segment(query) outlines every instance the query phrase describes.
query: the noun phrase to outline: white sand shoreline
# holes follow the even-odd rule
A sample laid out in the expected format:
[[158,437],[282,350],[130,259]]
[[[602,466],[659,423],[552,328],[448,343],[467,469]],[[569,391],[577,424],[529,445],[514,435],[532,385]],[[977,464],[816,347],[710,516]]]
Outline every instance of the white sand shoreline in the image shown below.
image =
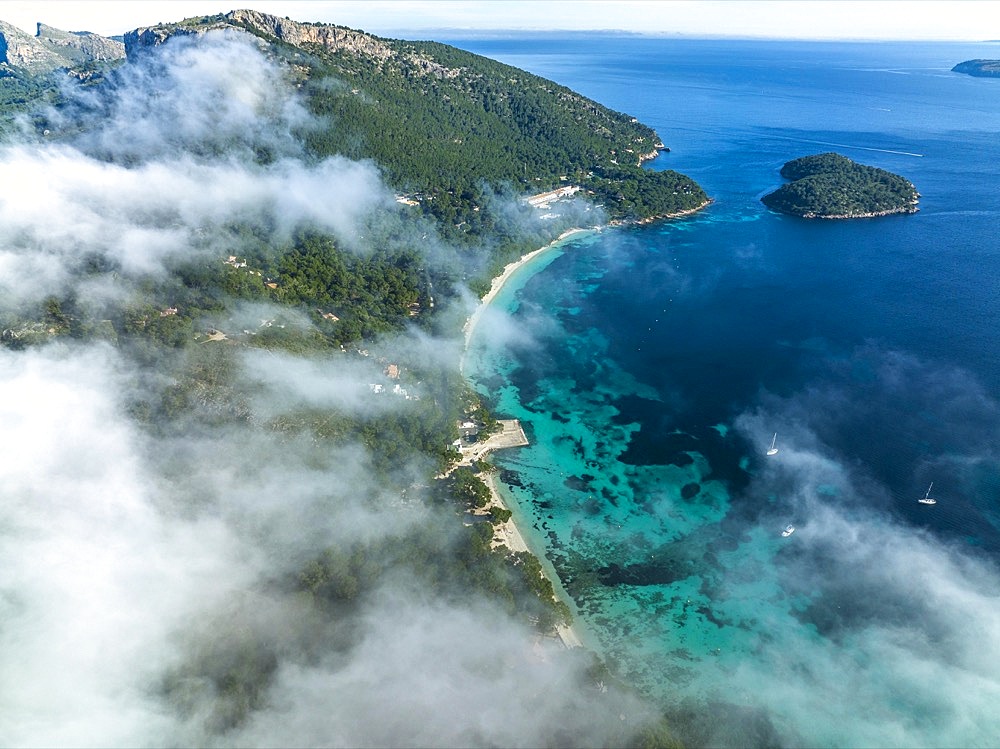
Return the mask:
[[[492,279],[490,288],[463,327],[464,341],[460,369],[464,374],[464,364],[474,332],[483,312],[496,297],[508,280],[522,267],[544,253],[556,247],[568,237],[584,232],[599,231],[599,228],[587,229],[577,227],[566,231],[547,245],[526,254],[505,266],[501,274]],[[504,547],[513,552],[526,552],[534,554],[538,559],[558,598],[575,612],[575,604],[565,591],[551,562],[544,554],[531,550],[513,518],[494,527],[494,548]],[[583,647],[583,642],[575,622],[568,626],[558,624],[555,631],[566,649]],[[492,505],[510,510],[502,497],[497,485],[497,478],[493,472],[479,474],[490,491],[490,501],[483,511],[488,511]],[[471,450],[458,464],[468,464],[483,457],[494,448],[486,447],[478,451]]]
[[[460,363],[460,373],[464,374],[465,362],[473,335],[484,311],[492,302],[509,279],[521,268],[539,256],[555,248],[568,237],[581,233],[599,232],[604,227],[597,226],[590,228],[577,227],[565,231],[547,245],[530,252],[504,267],[501,273],[492,279],[490,288],[463,326],[464,342]],[[551,582],[557,598],[563,601],[575,613],[575,604],[564,588],[551,562],[543,552],[531,551],[513,518],[494,528],[494,548],[502,546],[512,551],[523,551],[535,554],[543,568],[545,575]],[[580,636],[581,630],[578,619],[570,626],[556,626],[557,634],[566,648],[583,647],[584,643]],[[479,474],[489,489],[491,498],[487,508],[497,506],[510,510],[502,498],[493,473]],[[638,222],[639,225],[658,220],[684,217],[697,212],[711,204],[713,200],[709,199],[699,206],[672,214],[661,216]],[[501,444],[476,451],[470,451],[458,464],[472,465],[473,460],[481,458]]]
[[[562,600],[573,611],[575,605],[564,589],[551,563],[543,553],[537,553],[531,550],[512,517],[507,521],[494,527],[494,548],[503,546],[514,552],[526,552],[534,554],[542,565],[545,575],[551,582],[557,598]],[[556,632],[566,649],[584,647],[575,622],[569,625],[556,625]],[[493,473],[488,473],[482,477],[490,491],[492,503],[508,509],[497,486],[497,476]]]
[[467,352],[475,329],[483,312],[487,308],[510,278],[522,267],[540,255],[557,247],[562,241],[575,234],[586,232],[600,231],[598,228],[588,229],[577,227],[565,231],[547,245],[532,251],[522,256],[517,260],[506,265],[500,274],[492,279],[490,288],[482,298],[479,304],[463,325],[464,342],[462,362],[463,370],[465,356]]

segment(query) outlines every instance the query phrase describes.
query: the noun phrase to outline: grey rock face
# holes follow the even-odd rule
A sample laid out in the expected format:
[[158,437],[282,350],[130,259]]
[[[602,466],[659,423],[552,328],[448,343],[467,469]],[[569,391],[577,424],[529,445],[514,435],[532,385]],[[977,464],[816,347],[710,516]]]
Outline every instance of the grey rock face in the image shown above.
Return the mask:
[[0,21],[0,63],[23,70],[35,75],[48,73],[60,68],[70,68],[94,61],[111,61],[125,57],[124,44],[90,32],[67,32],[39,23],[37,36],[33,36],[10,24]]
[[36,39],[53,51],[69,59],[75,59],[81,62],[94,61],[111,61],[125,58],[125,48],[123,43],[91,32],[68,32],[57,29],[42,23],[38,23]]

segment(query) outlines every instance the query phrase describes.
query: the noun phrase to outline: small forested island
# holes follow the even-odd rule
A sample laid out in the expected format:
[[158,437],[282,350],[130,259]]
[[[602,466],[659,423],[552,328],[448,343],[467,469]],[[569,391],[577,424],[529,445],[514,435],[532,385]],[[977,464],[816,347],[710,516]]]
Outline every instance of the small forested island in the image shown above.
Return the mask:
[[1000,60],[976,59],[960,62],[952,68],[953,72],[963,73],[977,77],[1000,77]]
[[879,168],[859,164],[844,156],[834,153],[825,153],[796,159],[785,163],[779,174],[792,181],[760,199],[769,209],[805,218],[841,219],[884,216],[892,214],[917,212],[919,194],[913,184],[901,176]]

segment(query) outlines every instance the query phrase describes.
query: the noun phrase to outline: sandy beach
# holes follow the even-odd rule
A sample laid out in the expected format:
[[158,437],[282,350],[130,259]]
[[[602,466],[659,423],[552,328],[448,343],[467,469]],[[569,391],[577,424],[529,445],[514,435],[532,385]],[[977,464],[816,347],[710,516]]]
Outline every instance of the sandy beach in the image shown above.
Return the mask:
[[[531,550],[512,517],[505,522],[494,526],[493,548],[506,547],[509,551],[535,553],[545,570],[545,574],[551,581],[557,596],[573,609],[573,603],[564,590],[550,562],[542,555]],[[584,647],[575,625],[557,625],[556,633],[566,648]],[[493,505],[508,509],[502,499],[496,484],[497,478],[494,473],[479,474],[490,490],[491,499],[482,512],[488,512]]]
[[582,232],[597,231],[597,229],[572,228],[562,233],[557,238],[547,245],[524,255],[517,260],[505,266],[502,272],[492,279],[490,289],[482,298],[479,305],[468,319],[463,327],[464,338],[463,365],[464,370],[464,354],[468,349],[474,331],[483,312],[493,300],[505,284],[516,271],[540,255],[552,249],[562,241],[571,236]]
[[[526,254],[517,260],[505,266],[501,274],[492,279],[490,288],[463,327],[464,339],[462,367],[464,373],[464,361],[474,332],[481,315],[516,271],[537,257],[553,248],[564,239],[581,232],[595,231],[581,228],[574,228],[564,232],[550,244]],[[551,564],[544,554],[531,551],[515,521],[511,519],[494,527],[493,548],[504,547],[512,551],[533,553],[537,556],[559,597],[573,610],[574,604],[563,588]],[[469,465],[476,460],[480,460],[493,450],[512,446],[529,444],[517,420],[504,421],[504,429],[502,433],[463,451],[462,458],[457,465]],[[490,490],[490,502],[479,512],[486,513],[494,506],[510,509],[503,500],[497,486],[496,473],[488,472],[479,475]],[[555,631],[566,648],[584,647],[578,631],[573,626],[558,625]],[[520,434],[519,439],[514,433],[515,428]]]
[[[524,255],[517,260],[505,266],[500,274],[492,279],[490,287],[463,327],[464,343],[459,370],[464,374],[465,359],[474,333],[483,313],[508,281],[518,270],[542,254],[556,247],[565,239],[578,233],[600,231],[599,226],[590,229],[578,228],[568,229],[547,245]],[[531,550],[513,520],[495,526],[493,548],[504,547],[513,551],[526,551],[537,556],[558,597],[574,611],[575,605],[562,586],[553,566],[543,553]],[[481,459],[493,450],[527,443],[519,424],[515,427],[520,433],[520,439],[512,441],[509,423],[505,423],[503,436],[497,435],[471,448],[462,450],[462,459],[455,465],[470,465],[476,460]],[[508,509],[497,487],[495,475],[491,473],[479,474],[489,488],[491,498],[487,506],[481,512],[486,513],[493,505]],[[559,626],[556,631],[566,648],[583,647],[578,628]],[[687,216],[700,210],[711,204],[710,199],[697,207],[666,216],[657,217],[649,221]]]

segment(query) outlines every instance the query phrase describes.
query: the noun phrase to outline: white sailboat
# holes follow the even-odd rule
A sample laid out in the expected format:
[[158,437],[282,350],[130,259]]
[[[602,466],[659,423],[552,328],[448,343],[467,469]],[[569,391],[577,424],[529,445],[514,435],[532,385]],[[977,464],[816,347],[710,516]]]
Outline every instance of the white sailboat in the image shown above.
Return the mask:
[[789,524],[785,526],[782,532],[782,537],[787,537],[794,533],[795,529],[794,525]]
[[919,499],[918,502],[924,504],[932,505],[936,504],[936,499],[930,497],[931,488],[933,487],[933,482],[931,482],[924,497]]
[[776,447],[776,432],[772,438],[772,442],[769,448],[766,452],[766,456],[772,456],[778,453],[778,449]]

